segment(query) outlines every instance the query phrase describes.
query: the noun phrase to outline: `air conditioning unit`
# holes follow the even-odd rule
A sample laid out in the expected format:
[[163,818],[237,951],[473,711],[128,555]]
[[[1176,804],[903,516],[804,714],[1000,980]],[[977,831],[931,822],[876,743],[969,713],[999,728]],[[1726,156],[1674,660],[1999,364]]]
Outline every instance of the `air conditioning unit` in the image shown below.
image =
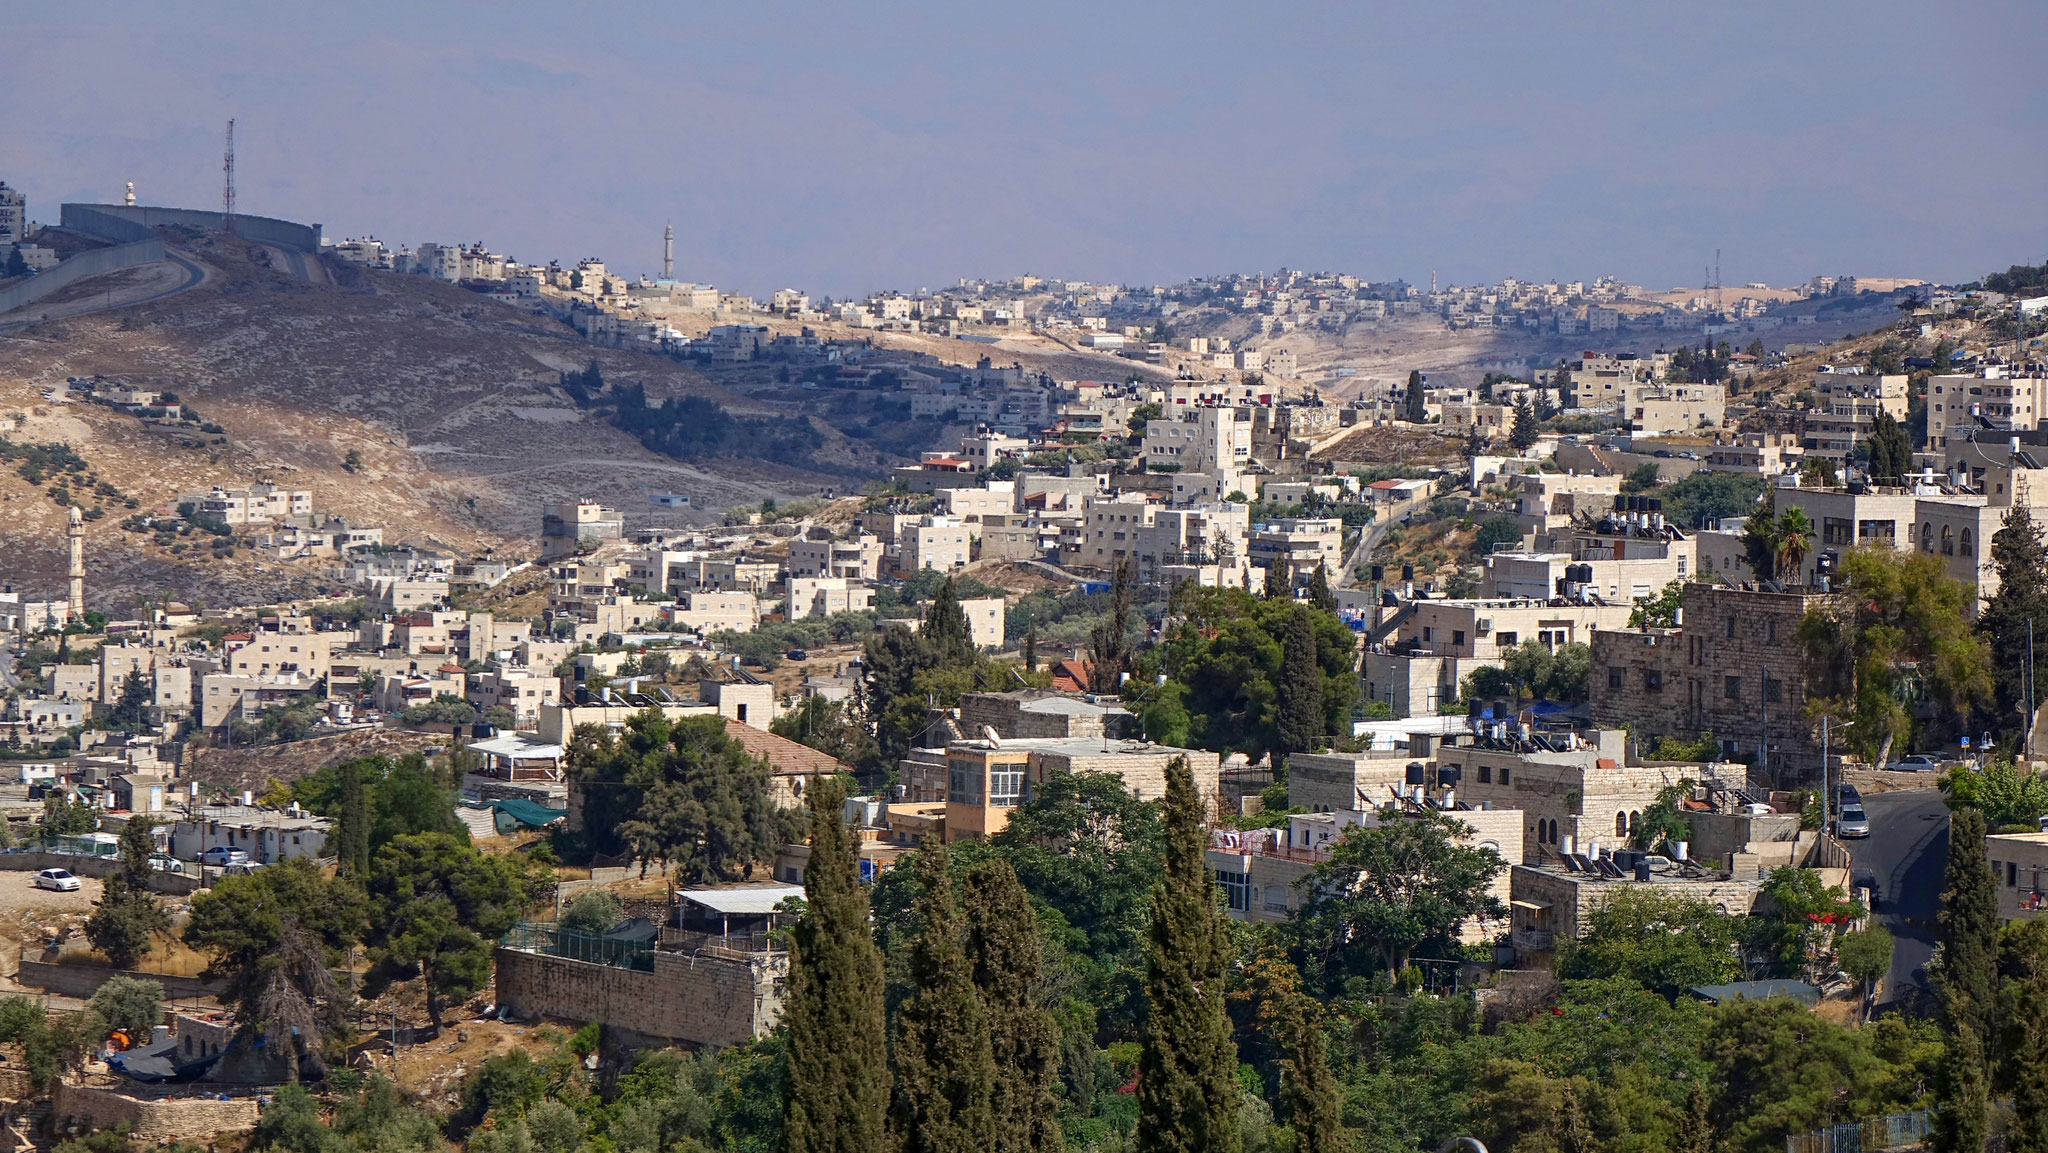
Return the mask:
[[1482,634],[1492,632],[1492,622],[1490,618],[1478,618],[1475,623],[1476,631]]

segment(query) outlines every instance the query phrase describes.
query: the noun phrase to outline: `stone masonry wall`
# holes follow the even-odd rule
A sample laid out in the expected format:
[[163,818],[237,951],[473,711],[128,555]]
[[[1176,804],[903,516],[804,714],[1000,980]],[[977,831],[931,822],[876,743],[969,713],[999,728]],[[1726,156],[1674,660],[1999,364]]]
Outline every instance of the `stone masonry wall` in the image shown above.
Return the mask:
[[224,1101],[215,1096],[138,1097],[110,1090],[76,1085],[60,1080],[54,1092],[53,1116],[61,1124],[73,1118],[94,1129],[111,1129],[124,1124],[130,1127],[130,1140],[146,1145],[180,1142],[209,1146],[220,1134],[254,1129],[258,1118],[258,1103],[254,1097],[233,1097]]
[[649,1036],[696,1045],[723,1046],[744,1042],[766,1033],[777,1021],[788,974],[787,953],[766,953],[732,957],[666,952],[655,953],[653,973],[505,948],[496,949],[498,1001],[522,1017],[549,1017],[580,1022],[595,1022]]

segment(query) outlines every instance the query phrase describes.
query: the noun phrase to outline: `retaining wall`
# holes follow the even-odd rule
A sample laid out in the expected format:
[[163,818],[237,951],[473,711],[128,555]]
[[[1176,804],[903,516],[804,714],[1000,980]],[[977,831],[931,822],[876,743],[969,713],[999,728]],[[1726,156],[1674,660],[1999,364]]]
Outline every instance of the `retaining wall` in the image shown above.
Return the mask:
[[51,295],[72,284],[89,277],[167,259],[167,252],[163,240],[149,233],[147,238],[78,254],[39,274],[0,290],[0,315],[19,309]]
[[18,984],[36,987],[51,993],[83,999],[90,998],[107,981],[119,976],[160,982],[168,999],[191,999],[216,996],[225,988],[225,982],[81,964],[62,964],[33,960],[23,954],[15,979]]
[[[40,851],[0,853],[0,871],[38,872],[48,868],[62,868],[78,876],[105,877],[117,872],[121,863],[119,857],[91,857]],[[152,872],[151,887],[153,891],[174,896],[188,895],[206,886],[199,873],[200,866],[188,863],[193,873]]]
[[520,1017],[549,1017],[578,1022],[598,1021],[609,1027],[674,1042],[721,1047],[744,1042],[767,1033],[778,1019],[788,974],[788,955],[780,952],[722,956],[656,951],[652,973],[501,947],[495,951],[497,1001]]
[[[192,227],[210,231],[224,231],[224,213],[215,211],[105,204],[66,204],[61,205],[61,226],[112,240],[140,239],[132,230],[174,226]],[[309,226],[278,219],[237,213],[234,218],[235,235],[316,255],[320,251],[321,227],[318,223]]]
[[131,1142],[147,1145],[182,1142],[211,1147],[217,1134],[254,1129],[260,1109],[253,1095],[226,1099],[189,1092],[174,1096],[135,1096],[111,1090],[76,1085],[60,1080],[55,1088],[52,1114],[60,1126],[72,1118],[94,1129],[112,1129],[127,1124]]

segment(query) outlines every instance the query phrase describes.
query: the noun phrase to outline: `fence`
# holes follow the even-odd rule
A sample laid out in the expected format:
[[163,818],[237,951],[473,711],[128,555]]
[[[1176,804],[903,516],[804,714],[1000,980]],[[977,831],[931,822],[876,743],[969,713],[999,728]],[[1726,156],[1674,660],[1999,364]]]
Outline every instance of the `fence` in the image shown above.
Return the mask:
[[1930,1131],[1931,1115],[1926,1111],[1916,1111],[1838,1125],[1812,1133],[1786,1137],[1787,1153],[1860,1153],[1864,1150],[1902,1149],[1922,1145]]
[[653,971],[654,942],[650,940],[619,940],[543,923],[521,922],[501,941],[504,947],[524,952],[543,954],[647,972]]

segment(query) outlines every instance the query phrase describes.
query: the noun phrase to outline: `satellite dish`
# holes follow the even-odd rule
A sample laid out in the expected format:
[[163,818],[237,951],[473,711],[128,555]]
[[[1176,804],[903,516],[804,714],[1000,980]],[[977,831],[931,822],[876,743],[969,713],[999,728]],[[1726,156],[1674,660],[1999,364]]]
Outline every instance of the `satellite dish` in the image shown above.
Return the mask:
[[999,735],[993,727],[988,725],[983,725],[982,730],[986,739],[992,747],[1001,747],[1001,739]]

